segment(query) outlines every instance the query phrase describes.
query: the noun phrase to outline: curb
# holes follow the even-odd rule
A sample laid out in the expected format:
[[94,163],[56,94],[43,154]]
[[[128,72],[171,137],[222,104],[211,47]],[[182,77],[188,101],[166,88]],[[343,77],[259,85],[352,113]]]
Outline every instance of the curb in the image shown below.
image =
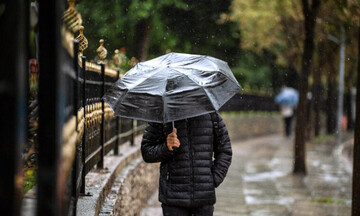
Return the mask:
[[90,193],[90,196],[80,196],[77,203],[77,215],[82,216],[99,215],[100,212],[106,198],[110,192],[116,178],[122,170],[132,162],[132,161],[140,156],[140,145],[142,134],[136,137],[136,142],[134,146],[130,146],[129,143],[125,143],[120,146],[120,151],[121,155],[110,155],[105,157],[104,165],[105,169],[94,169],[87,174],[86,179],[86,186],[85,193]]
[[337,147],[335,149],[333,153],[334,157],[338,160],[345,170],[350,174],[352,174],[353,170],[353,167],[352,158],[349,158],[348,154],[346,154],[346,150],[349,148],[353,148],[354,139],[353,138],[349,140],[342,143]]

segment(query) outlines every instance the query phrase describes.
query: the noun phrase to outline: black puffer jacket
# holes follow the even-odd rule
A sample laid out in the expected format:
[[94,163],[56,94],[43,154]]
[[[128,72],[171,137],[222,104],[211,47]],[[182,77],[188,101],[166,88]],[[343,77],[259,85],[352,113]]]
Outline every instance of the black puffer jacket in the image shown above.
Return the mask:
[[171,123],[165,125],[157,123],[149,123],[144,134],[141,146],[142,155],[145,162],[161,162],[160,171],[159,194],[159,201],[167,205],[181,206],[186,207],[195,207],[205,205],[210,205],[215,203],[215,189],[223,180],[231,163],[232,153],[230,141],[226,127],[220,115],[214,112],[213,113],[174,122],[177,129],[177,135],[180,142],[180,147],[174,152],[168,150],[166,143],[166,138],[168,134],[172,132],[172,128]]

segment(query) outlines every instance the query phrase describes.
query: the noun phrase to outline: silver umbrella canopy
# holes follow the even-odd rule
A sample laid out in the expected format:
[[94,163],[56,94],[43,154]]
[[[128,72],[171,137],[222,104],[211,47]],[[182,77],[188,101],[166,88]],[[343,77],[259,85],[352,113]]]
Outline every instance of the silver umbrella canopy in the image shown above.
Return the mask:
[[112,108],[117,116],[142,120],[153,122],[164,123],[193,117],[212,112],[217,110],[241,89],[241,88],[226,62],[209,56],[178,53],[170,53],[151,60],[139,63],[135,67],[130,70],[109,89],[102,99]]

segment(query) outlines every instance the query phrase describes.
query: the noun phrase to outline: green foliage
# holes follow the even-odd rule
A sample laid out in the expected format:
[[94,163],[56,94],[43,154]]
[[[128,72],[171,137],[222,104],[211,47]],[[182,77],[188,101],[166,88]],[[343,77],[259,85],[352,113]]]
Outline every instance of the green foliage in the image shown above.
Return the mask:
[[257,56],[253,54],[245,54],[241,60],[240,61],[239,66],[232,69],[233,72],[236,78],[242,83],[243,83],[244,87],[248,85],[251,88],[269,88],[271,84],[269,78],[271,69],[269,65],[262,62],[260,61],[259,63]]
[[[276,65],[274,55],[267,51],[264,51],[260,54],[247,50],[243,50],[240,55],[240,59],[237,66],[232,68],[233,73],[244,89],[245,93],[250,93],[254,92],[257,94],[269,95],[275,92],[279,89],[285,84],[286,70],[281,67]],[[273,92],[268,90],[273,89]]]
[[236,64],[239,56],[239,35],[237,26],[233,23],[219,23],[220,15],[227,12],[231,2],[230,0],[223,1],[211,0],[200,0],[198,1],[184,0],[187,6],[185,10],[171,6],[163,8],[161,12],[161,19],[168,30],[172,32],[177,39],[178,43],[174,46],[169,48],[174,51],[186,52],[190,53],[210,55],[221,59],[225,61],[229,62],[230,66]]
[[[230,19],[235,22],[241,27],[242,45],[243,48],[255,51],[260,52],[264,49],[270,49],[274,51],[280,48],[281,49],[287,47],[287,39],[289,35],[283,33],[286,32],[288,27],[292,28],[296,28],[296,25],[290,26],[286,26],[286,20],[300,21],[301,17],[299,13],[300,8],[298,3],[290,0],[275,0],[271,1],[261,0],[233,0],[231,7],[231,12]],[[285,53],[278,53],[280,58]],[[281,58],[277,59],[281,61]]]
[[273,51],[240,51],[240,33],[238,23],[222,21],[222,16],[228,13],[232,1],[202,0],[197,1],[185,0],[162,0],[158,1],[152,0],[113,0],[101,2],[93,0],[88,0],[77,4],[77,10],[81,13],[85,29],[84,33],[89,42],[89,46],[85,53],[89,60],[94,59],[99,39],[105,39],[104,45],[109,53],[107,59],[111,59],[114,50],[124,46],[128,49],[126,54],[130,59],[135,51],[134,40],[136,23],[145,18],[150,18],[148,49],[148,58],[153,58],[171,51],[208,55],[216,57],[228,62],[240,84],[248,91],[265,92],[283,85],[284,70],[276,65],[277,58]]
[[[180,0],[173,1],[167,0],[161,0],[157,1],[153,0],[133,0],[113,0],[101,2],[93,0],[88,0],[86,1],[82,1],[76,5],[77,10],[81,13],[85,29],[84,33],[89,42],[89,47],[84,53],[89,59],[93,59],[95,56],[95,52],[99,44],[99,39],[104,39],[104,46],[108,49],[109,57],[113,55],[114,50],[124,46],[127,50],[129,56],[132,56],[134,52],[133,47],[133,40],[135,32],[135,27],[138,21],[144,18],[151,17],[152,22],[150,39],[159,45],[159,39],[165,37],[161,35],[169,34],[164,26],[159,14],[163,7],[167,7],[170,6],[181,9],[185,9],[186,5]],[[157,49],[158,51],[155,55],[163,54],[174,41],[173,40]],[[149,47],[153,46],[151,43]]]
[[186,52],[211,55],[227,61],[231,64],[236,63],[238,55],[239,34],[236,25],[232,23],[228,23],[220,25],[216,23],[222,13],[227,12],[231,1],[228,0],[221,2],[215,0],[205,1],[175,0],[177,1],[163,0],[158,1],[152,0],[136,0],[132,1],[128,0],[123,1],[115,0],[100,2],[93,0],[81,1],[76,7],[82,16],[85,29],[84,33],[89,42],[89,48],[84,52],[90,59],[94,58],[99,39],[102,38],[105,40],[104,46],[108,49],[110,56],[116,48],[126,46],[130,57],[134,53],[133,46],[134,31],[137,22],[144,18],[151,17],[149,48],[149,57],[161,55],[169,51]]
[[26,170],[24,174],[23,191],[23,195],[32,188],[33,188],[33,187],[36,183],[36,169],[28,169],[30,170]]
[[345,203],[345,201],[343,200],[334,200],[331,198],[323,197],[321,198],[313,198],[309,201],[312,202],[322,203],[329,204],[339,204],[344,205]]

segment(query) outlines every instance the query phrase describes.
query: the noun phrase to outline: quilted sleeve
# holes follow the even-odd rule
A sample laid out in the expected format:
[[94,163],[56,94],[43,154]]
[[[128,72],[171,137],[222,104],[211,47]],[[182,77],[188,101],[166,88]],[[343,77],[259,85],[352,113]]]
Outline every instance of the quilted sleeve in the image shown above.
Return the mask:
[[143,159],[145,162],[150,163],[160,162],[169,158],[172,156],[173,152],[171,151],[167,148],[165,135],[163,133],[163,124],[157,123],[148,123],[148,124],[145,130],[141,144],[141,151]]

